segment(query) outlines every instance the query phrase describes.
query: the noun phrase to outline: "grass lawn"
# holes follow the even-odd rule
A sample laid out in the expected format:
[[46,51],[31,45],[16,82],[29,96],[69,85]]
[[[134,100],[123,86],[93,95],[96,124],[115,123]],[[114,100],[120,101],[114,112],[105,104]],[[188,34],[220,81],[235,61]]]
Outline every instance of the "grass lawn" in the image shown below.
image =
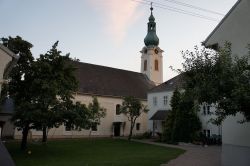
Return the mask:
[[184,153],[184,150],[172,148],[166,148],[157,146],[134,142],[130,142],[126,140],[114,139],[71,139],[67,140],[56,140],[50,141],[45,145],[28,143],[29,147],[28,150],[32,151],[29,155],[27,151],[22,153],[19,149],[19,142],[12,142],[6,143],[6,146],[13,158],[17,166],[158,166],[163,163],[165,163],[183,153]]

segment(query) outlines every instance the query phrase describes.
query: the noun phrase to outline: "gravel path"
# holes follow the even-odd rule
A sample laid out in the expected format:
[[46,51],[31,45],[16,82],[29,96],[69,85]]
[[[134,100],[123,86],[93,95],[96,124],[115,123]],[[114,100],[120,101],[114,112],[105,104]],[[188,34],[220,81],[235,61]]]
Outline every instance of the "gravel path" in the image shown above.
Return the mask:
[[220,166],[221,164],[221,147],[219,146],[211,146],[205,147],[198,145],[186,144],[176,145],[172,145],[160,143],[152,142],[148,140],[133,140],[133,141],[151,144],[160,146],[169,147],[180,148],[186,150],[186,152],[175,159],[166,164],[162,164],[161,166]]

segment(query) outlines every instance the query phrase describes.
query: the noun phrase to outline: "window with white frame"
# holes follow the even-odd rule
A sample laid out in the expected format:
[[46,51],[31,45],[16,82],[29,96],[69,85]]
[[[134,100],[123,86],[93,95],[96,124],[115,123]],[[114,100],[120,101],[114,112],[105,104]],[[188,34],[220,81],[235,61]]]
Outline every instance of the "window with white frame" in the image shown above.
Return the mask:
[[167,105],[168,99],[167,95],[166,97],[165,95],[163,98],[163,104],[166,105]]
[[211,113],[210,108],[212,107],[208,104],[204,103],[202,107],[203,109],[203,114],[206,115],[210,115]]
[[207,113],[209,116],[210,112],[210,105],[207,105]]
[[155,95],[153,98],[153,105],[156,106],[157,104],[157,97]]

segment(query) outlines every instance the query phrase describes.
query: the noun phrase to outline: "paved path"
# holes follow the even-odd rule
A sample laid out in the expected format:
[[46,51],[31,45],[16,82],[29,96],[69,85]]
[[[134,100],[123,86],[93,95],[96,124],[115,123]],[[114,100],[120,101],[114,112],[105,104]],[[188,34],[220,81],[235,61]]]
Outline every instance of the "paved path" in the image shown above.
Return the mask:
[[9,153],[3,144],[1,140],[0,141],[0,166],[15,166],[15,165],[10,155],[9,154]]
[[132,140],[134,141],[151,144],[160,146],[169,147],[180,148],[186,150],[186,152],[178,157],[178,158],[171,160],[169,163],[165,164],[160,165],[162,166],[220,166],[221,164],[221,147],[219,146],[213,146],[203,147],[199,145],[186,144],[180,145],[172,145],[160,143],[152,142],[148,140]]

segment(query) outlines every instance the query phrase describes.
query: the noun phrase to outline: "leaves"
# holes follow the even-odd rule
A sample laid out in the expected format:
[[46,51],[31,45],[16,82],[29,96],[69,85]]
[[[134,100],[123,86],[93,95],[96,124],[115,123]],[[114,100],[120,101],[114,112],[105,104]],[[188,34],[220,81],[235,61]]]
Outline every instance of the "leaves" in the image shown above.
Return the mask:
[[189,142],[193,141],[198,132],[201,128],[201,123],[197,115],[197,110],[196,105],[193,100],[188,97],[185,92],[181,93],[180,93],[178,89],[176,89],[173,94],[171,101],[171,109],[165,121],[165,123],[163,135],[166,142],[172,143],[176,143],[181,141],[184,142]]
[[143,105],[140,100],[132,96],[128,96],[130,97],[124,97],[123,102],[121,108],[121,113],[125,114],[128,118],[128,119],[131,123],[130,128],[129,140],[131,139],[132,133],[136,120],[143,112],[146,113],[149,111],[146,107],[146,106]]
[[237,57],[233,58],[231,51],[231,43],[225,43],[224,47],[217,52],[204,48],[198,51],[198,49],[196,46],[194,53],[189,51],[183,52],[183,56],[184,60],[182,73],[184,74],[185,82],[185,86],[184,88],[187,94],[195,100],[197,100],[200,104],[204,102],[209,104],[216,103],[217,109],[216,113],[217,117],[217,121],[223,121],[227,115],[234,115],[239,112],[245,116],[245,120],[248,121],[250,120],[250,115],[249,111],[250,105],[250,74],[249,60],[250,54],[248,56],[240,55]]

